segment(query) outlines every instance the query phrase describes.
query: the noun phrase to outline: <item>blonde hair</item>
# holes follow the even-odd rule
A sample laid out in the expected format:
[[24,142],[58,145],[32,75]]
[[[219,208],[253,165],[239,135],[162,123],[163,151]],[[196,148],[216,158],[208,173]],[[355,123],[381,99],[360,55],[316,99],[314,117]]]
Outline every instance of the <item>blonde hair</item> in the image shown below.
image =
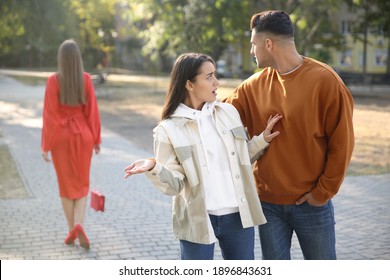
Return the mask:
[[75,106],[86,103],[86,97],[84,89],[84,69],[80,51],[78,45],[73,39],[69,39],[64,41],[59,48],[57,57],[58,65],[59,89],[60,89],[59,96],[60,103],[66,105]]

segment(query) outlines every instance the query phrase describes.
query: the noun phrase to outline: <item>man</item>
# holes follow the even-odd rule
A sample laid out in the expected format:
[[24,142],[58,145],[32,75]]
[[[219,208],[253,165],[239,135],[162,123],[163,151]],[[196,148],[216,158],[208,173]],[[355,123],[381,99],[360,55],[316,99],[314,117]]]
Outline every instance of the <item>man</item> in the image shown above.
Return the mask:
[[300,55],[295,48],[293,26],[289,15],[283,11],[266,11],[252,16],[251,23],[251,53],[255,58],[258,67],[264,69],[246,80],[225,101],[234,105],[238,110],[244,125],[251,137],[260,134],[265,128],[270,115],[280,114],[284,116],[274,127],[281,133],[261,158],[254,164],[254,173],[258,192],[267,222],[259,227],[263,259],[291,259],[290,250],[293,231],[297,236],[305,259],[336,259],[334,210],[331,199],[338,191],[343,180],[350,161],[354,145],[354,135],[352,118],[353,110],[353,99],[350,92],[338,75],[328,66],[316,60]]

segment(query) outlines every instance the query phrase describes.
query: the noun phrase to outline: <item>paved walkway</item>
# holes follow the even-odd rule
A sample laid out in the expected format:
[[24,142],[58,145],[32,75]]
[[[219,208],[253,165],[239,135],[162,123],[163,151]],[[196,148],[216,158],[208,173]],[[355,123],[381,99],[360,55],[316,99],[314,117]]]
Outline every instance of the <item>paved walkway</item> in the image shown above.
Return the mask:
[[[91,188],[96,188],[106,194],[106,209],[104,213],[95,211],[88,207],[85,227],[91,243],[91,249],[87,251],[77,245],[67,246],[63,244],[67,229],[65,218],[62,211],[53,167],[43,162],[40,155],[41,112],[44,90],[44,86],[27,86],[7,77],[0,75],[0,132],[2,136],[0,145],[7,145],[15,161],[30,197],[22,199],[0,199],[0,260],[29,259],[117,259],[156,260],[160,259],[173,260],[179,258],[178,242],[173,239],[171,225],[171,198],[160,193],[141,175],[123,179],[123,171],[125,166],[136,158],[152,156],[138,149],[134,144],[105,128],[103,122],[102,137],[103,141],[101,154],[93,158],[91,174],[92,183]],[[336,215],[337,251],[339,259],[352,260],[390,260],[390,174],[377,176],[347,177],[334,201]],[[303,259],[295,238],[292,251],[294,259]],[[256,237],[256,258],[261,259],[261,248]],[[215,259],[221,259],[218,249]]]

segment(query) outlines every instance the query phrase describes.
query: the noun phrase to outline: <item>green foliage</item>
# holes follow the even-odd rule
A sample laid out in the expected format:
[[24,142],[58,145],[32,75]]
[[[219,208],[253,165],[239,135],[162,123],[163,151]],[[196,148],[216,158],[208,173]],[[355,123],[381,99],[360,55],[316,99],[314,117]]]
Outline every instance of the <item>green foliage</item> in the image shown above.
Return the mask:
[[20,15],[13,13],[16,8],[16,2],[5,0],[0,3],[0,15],[1,13],[0,22],[0,48],[2,51],[2,53],[6,55],[10,53],[12,49],[12,45],[10,43],[9,38],[13,36],[17,38],[21,37],[25,32],[25,30]]
[[[351,10],[354,11],[360,15],[355,23],[353,32],[353,36],[356,41],[360,41],[364,44],[369,44],[367,37],[367,32],[375,33],[378,35],[382,35],[389,40],[390,36],[390,0],[345,0]],[[390,75],[390,44],[388,44],[387,59],[387,69],[386,71],[387,75]],[[365,61],[366,53],[364,53],[363,64],[363,75],[365,75]]]
[[24,65],[25,66],[42,66],[48,63],[55,55],[62,32],[58,32],[67,16],[63,9],[61,0],[43,0],[37,1],[19,0],[13,1],[7,0],[1,2],[0,9],[1,26],[0,39],[0,57],[3,65],[16,66]]
[[[229,45],[234,45],[249,51],[249,21],[253,13],[271,9],[284,9],[290,14],[295,26],[297,48],[301,54],[312,54],[323,60],[329,57],[328,51],[332,48],[341,48],[343,44],[336,21],[332,20],[332,16],[337,12],[342,1],[334,0],[288,0],[126,0],[0,0],[0,67],[55,67],[58,46],[64,39],[73,38],[80,44],[86,68],[96,67],[104,57],[112,58],[112,66],[116,63],[114,54],[116,46],[131,54],[133,60],[139,60],[142,67],[157,70],[170,70],[173,61],[179,54],[190,51],[207,53],[217,60]],[[390,37],[390,0],[370,0],[370,5],[380,7],[369,16],[370,25],[379,27]],[[357,1],[361,4],[367,0],[343,0],[352,3]]]
[[[143,5],[150,15],[147,27],[141,34],[144,43],[143,54],[153,60],[158,61],[160,65],[164,65],[164,58],[174,59],[178,54],[190,51],[201,52],[209,54],[217,60],[229,44],[236,44],[244,48],[249,40],[249,21],[253,13],[273,9],[283,9],[290,14],[295,26],[297,48],[302,54],[311,53],[322,59],[330,57],[328,53],[331,47],[341,47],[343,37],[338,34],[337,22],[331,20],[332,15],[338,10],[341,1],[333,0],[318,1],[314,0],[276,1],[267,1],[243,0],[239,1],[223,0],[205,0],[201,1],[193,0],[137,0],[138,5]],[[319,47],[325,48],[319,51]]]
[[186,52],[198,52],[207,53],[217,60],[229,43],[233,43],[244,36],[246,30],[248,30],[248,20],[251,14],[251,1],[211,0],[197,1],[199,0],[173,0],[169,1],[159,0],[139,0],[137,5],[142,5],[144,10],[149,17],[145,30],[140,33],[141,37],[144,41],[143,54],[148,57],[153,61],[159,61],[163,68],[167,64],[166,68],[170,68],[171,60],[180,54]]
[[114,5],[117,0],[41,0],[37,1],[25,0],[1,0],[0,5],[0,56],[1,66],[14,67],[51,67],[56,66],[56,56],[59,45],[66,39],[73,38],[80,44],[86,65],[92,67],[99,61],[98,54],[112,49],[113,42],[109,36],[98,37],[98,29],[110,31],[114,29]]
[[282,9],[289,13],[294,24],[295,34],[295,41],[298,51],[305,55],[309,54],[313,57],[322,61],[329,62],[323,59],[329,58],[329,50],[332,48],[339,48],[342,43],[342,37],[338,30],[338,22],[332,21],[332,16],[340,9],[340,0],[324,0],[322,1],[312,0],[281,1],[258,1],[260,10],[267,10]]

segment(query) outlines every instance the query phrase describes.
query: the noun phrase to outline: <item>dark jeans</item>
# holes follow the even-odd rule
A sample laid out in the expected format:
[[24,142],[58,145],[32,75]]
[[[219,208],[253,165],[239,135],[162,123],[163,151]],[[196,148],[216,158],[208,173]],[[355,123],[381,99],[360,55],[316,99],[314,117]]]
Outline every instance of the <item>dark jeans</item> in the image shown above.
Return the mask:
[[[225,260],[254,260],[254,227],[247,228],[243,228],[242,225],[239,213],[236,213],[219,216],[209,215],[216,236],[219,242],[222,255]],[[181,260],[212,260],[214,257],[214,249],[215,243],[211,244],[200,244],[191,242],[184,240],[180,240],[181,254]]]
[[265,260],[288,260],[292,258],[290,254],[292,235],[294,231],[297,236],[304,258],[310,260],[332,260],[336,259],[335,239],[335,229],[334,210],[331,200],[326,205],[319,207],[312,206],[307,203],[299,205],[279,205],[262,202],[263,211],[268,223],[259,226],[259,232],[263,258]]

